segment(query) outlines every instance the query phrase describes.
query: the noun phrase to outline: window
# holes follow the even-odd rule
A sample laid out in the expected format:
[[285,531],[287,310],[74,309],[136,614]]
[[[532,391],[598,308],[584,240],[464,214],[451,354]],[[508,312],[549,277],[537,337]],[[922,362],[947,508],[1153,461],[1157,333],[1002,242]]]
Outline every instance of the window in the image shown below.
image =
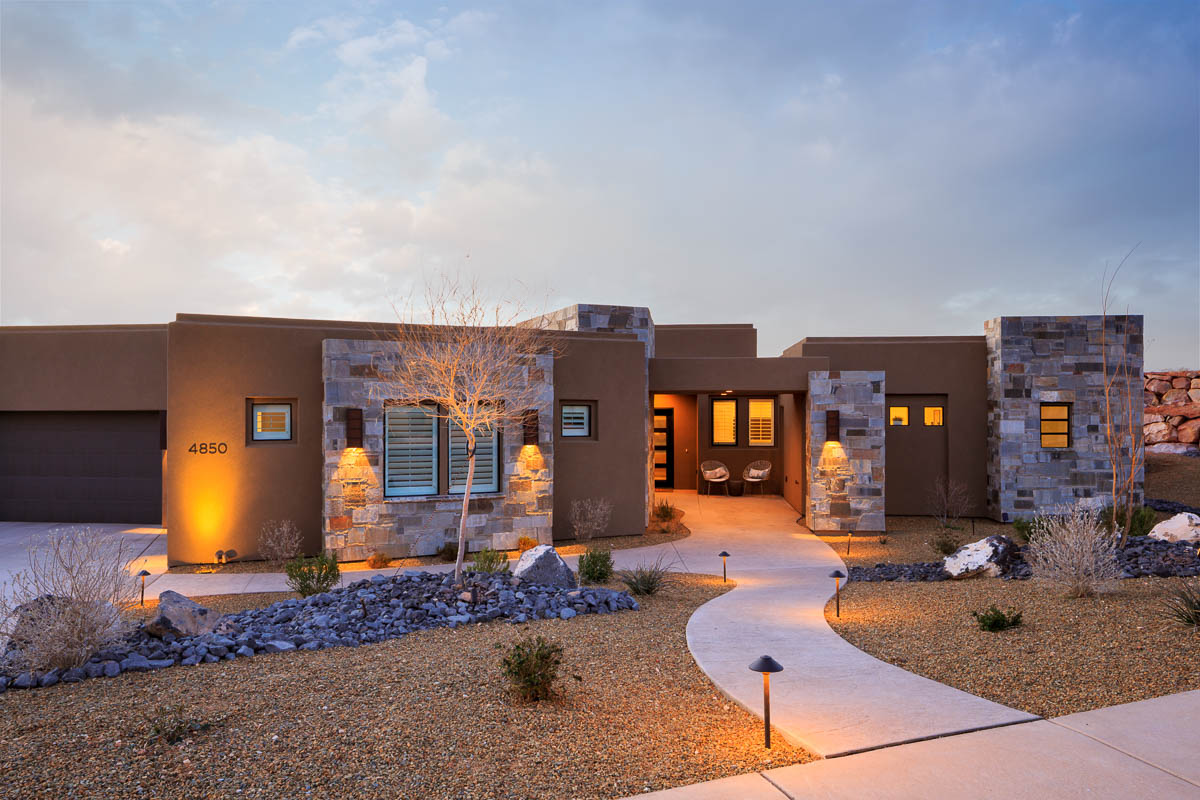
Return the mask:
[[712,442],[714,446],[719,445],[736,446],[737,442],[736,428],[737,408],[737,401],[732,399],[713,400],[711,405],[712,415]]
[[774,445],[774,412],[775,402],[771,399],[750,399],[748,403],[749,437],[749,446],[765,446],[769,447]]
[[290,441],[292,437],[292,404],[280,402],[272,403],[263,403],[251,402],[250,407],[251,441]]
[[[497,437],[493,429],[476,433],[476,466],[472,484],[472,491],[499,491],[499,481]],[[451,423],[449,441],[450,458],[449,463],[449,493],[464,493],[469,466],[466,437],[458,425]]]
[[924,406],[924,426],[944,426],[944,408],[941,406]]
[[386,410],[385,475],[385,496],[407,496],[437,493],[438,438],[436,417],[432,406],[414,407],[391,407]]
[[560,419],[561,433],[562,437],[583,438],[588,438],[592,436],[592,408],[590,404],[582,403],[564,403],[560,408]]
[[1065,448],[1070,446],[1070,404],[1064,403],[1042,403],[1040,410],[1040,429],[1041,447],[1046,448]]
[[889,425],[894,426],[905,426],[909,425],[909,408],[906,406],[891,406],[889,409]]

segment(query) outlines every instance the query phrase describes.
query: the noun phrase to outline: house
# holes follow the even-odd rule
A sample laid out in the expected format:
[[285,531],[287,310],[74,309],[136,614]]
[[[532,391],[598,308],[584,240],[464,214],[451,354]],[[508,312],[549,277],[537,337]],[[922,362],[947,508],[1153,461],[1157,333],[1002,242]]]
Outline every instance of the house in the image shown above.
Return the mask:
[[[1101,317],[1001,317],[987,322],[982,336],[807,338],[773,358],[757,358],[757,332],[751,324],[656,325],[648,308],[578,304],[547,316],[562,345],[528,366],[528,379],[544,384],[541,405],[482,448],[468,523],[470,547],[512,548],[521,534],[546,542],[570,537],[569,512],[573,499],[604,496],[614,504],[610,536],[643,531],[655,491],[705,490],[698,465],[710,459],[724,463],[735,482],[752,460],[772,463],[763,491],[783,496],[814,530],[883,531],[886,514],[928,514],[932,487],[949,479],[963,484],[968,514],[1007,520],[1079,498],[1102,502],[1111,476],[1105,437]],[[265,520],[292,519],[301,527],[309,548],[328,547],[345,561],[380,551],[392,556],[427,555],[457,535],[463,453],[453,430],[410,409],[388,407],[371,388],[371,363],[392,343],[383,324],[180,314],[168,325],[0,327],[0,520],[161,522],[167,527],[170,563],[212,562],[218,549],[237,559],[257,556],[257,533]],[[1109,318],[1103,328],[1111,362],[1121,357],[1134,377],[1142,371],[1142,318]]]

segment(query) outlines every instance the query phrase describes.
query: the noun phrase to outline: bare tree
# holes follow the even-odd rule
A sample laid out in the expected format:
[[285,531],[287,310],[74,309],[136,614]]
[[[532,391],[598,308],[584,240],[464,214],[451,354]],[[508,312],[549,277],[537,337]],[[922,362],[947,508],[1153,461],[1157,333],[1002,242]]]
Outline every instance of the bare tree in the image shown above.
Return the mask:
[[388,337],[397,345],[396,352],[375,360],[374,371],[378,382],[373,390],[383,403],[425,408],[431,414],[462,431],[468,462],[459,528],[455,581],[461,581],[466,544],[466,525],[476,466],[476,447],[479,439],[524,421],[526,413],[549,403],[542,385],[534,376],[540,356],[553,356],[556,343],[552,333],[544,329],[541,318],[523,322],[521,310],[509,304],[487,302],[475,285],[444,278],[426,287],[424,314],[404,313],[394,306],[401,323]]
[[577,540],[589,540],[607,529],[611,517],[612,503],[606,498],[587,498],[572,500],[570,521]]
[[934,483],[929,492],[928,498],[934,517],[940,524],[942,528],[951,528],[965,514],[969,506],[969,497],[965,486],[961,481],[944,478],[939,478]]
[[1111,475],[1112,524],[1120,529],[1119,546],[1124,548],[1131,528],[1137,485],[1136,479],[1144,454],[1142,443],[1142,393],[1143,382],[1140,365],[1135,376],[1129,353],[1130,321],[1128,309],[1119,327],[1120,338],[1115,342],[1109,343],[1108,332],[1109,310],[1113,285],[1121,269],[1136,249],[1137,244],[1124,257],[1110,276],[1106,270],[1102,285],[1102,310],[1100,330],[1100,343],[1104,398],[1103,430]]

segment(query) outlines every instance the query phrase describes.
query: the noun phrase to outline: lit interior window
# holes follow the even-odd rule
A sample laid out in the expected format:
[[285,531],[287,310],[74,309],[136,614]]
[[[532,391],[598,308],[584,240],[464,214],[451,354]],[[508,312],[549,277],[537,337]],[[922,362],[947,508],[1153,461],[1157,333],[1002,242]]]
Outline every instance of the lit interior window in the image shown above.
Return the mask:
[[941,406],[924,406],[924,424],[927,426],[940,426],[944,425],[944,408]]
[[774,446],[774,401],[770,399],[750,399],[748,404],[749,434],[749,446]]
[[736,445],[737,441],[736,434],[736,416],[737,400],[714,400],[712,404],[712,444],[717,445]]
[[905,426],[909,425],[909,410],[907,406],[891,406],[889,409],[889,425],[894,426]]
[[253,415],[254,423],[253,440],[287,440],[291,438],[291,404],[254,404],[253,409]]
[[1064,403],[1043,403],[1040,410],[1040,429],[1041,447],[1046,448],[1065,448],[1070,446],[1070,404]]

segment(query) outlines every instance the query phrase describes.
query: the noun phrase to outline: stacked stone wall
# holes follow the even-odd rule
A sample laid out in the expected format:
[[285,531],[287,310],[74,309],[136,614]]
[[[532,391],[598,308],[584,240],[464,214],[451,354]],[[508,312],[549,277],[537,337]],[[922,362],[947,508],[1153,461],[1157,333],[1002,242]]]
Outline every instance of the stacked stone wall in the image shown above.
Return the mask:
[[[881,371],[813,371],[808,373],[809,388],[806,401],[809,440],[808,527],[815,531],[885,531],[885,373]],[[837,443],[827,440],[826,411],[839,411],[840,433]]]
[[[431,555],[448,542],[456,542],[463,498],[454,494],[413,497],[385,497],[384,492],[383,454],[385,392],[373,377],[375,359],[396,354],[397,343],[387,341],[330,339],[323,342],[324,405],[323,530],[325,547],[343,560],[360,560],[377,551],[394,558]],[[538,447],[525,447],[521,424],[509,424],[502,433],[501,491],[471,494],[467,524],[468,551],[489,547],[500,550],[516,549],[518,536],[528,536],[542,543],[552,543],[553,475],[553,355],[542,355],[523,368],[526,380],[540,384]],[[363,448],[346,448],[345,425],[347,408],[363,409]]]
[[[1079,316],[1071,317],[1001,317],[984,323],[988,355],[988,430],[987,503],[990,516],[1006,521],[1082,500],[1101,506],[1110,498],[1112,471],[1105,429],[1104,366],[1106,359],[1110,376],[1120,372],[1135,376],[1142,374],[1143,332],[1141,316],[1119,317]],[[1044,448],[1041,444],[1041,403],[1071,403],[1070,444],[1064,448]],[[1116,440],[1127,443],[1130,439],[1127,419],[1115,419]],[[1140,503],[1144,474],[1140,464],[1135,477],[1135,500]],[[1121,461],[1129,461],[1128,444],[1122,450]]]
[[1195,455],[1200,453],[1200,370],[1181,371],[1149,372],[1145,373],[1143,434],[1147,452],[1159,452]]

